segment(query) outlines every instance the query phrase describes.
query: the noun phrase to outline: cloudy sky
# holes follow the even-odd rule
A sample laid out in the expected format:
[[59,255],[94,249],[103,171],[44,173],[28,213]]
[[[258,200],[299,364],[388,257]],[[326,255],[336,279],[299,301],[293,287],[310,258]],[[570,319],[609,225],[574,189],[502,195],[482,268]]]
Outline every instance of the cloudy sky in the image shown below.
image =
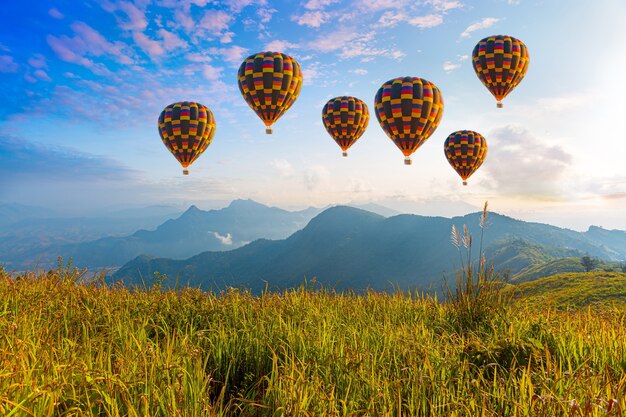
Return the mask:
[[[3,4],[0,44],[0,200],[55,208],[83,214],[108,208],[166,203],[182,206],[218,207],[235,198],[248,198],[289,209],[352,202],[372,202],[424,214],[460,215],[488,200],[492,209],[515,217],[584,230],[590,224],[626,230],[626,139],[624,133],[626,82],[622,74],[626,64],[626,3],[622,0],[585,1],[557,0],[311,0],[289,1],[253,0],[28,0]],[[359,96],[372,110],[374,95],[382,83],[392,78],[411,75],[429,79],[441,89],[445,104],[443,120],[431,138],[413,155],[413,166],[403,166],[403,157],[372,116],[368,129],[345,158],[321,125],[321,108],[329,98],[341,95]],[[296,103],[275,126],[271,137],[240,95],[236,83],[236,72],[244,57],[263,50],[277,50],[294,56],[304,71],[304,87]],[[191,168],[191,175],[184,178],[179,165],[161,142],[155,122],[164,106],[183,99],[203,103],[213,111],[217,125],[213,144]],[[529,72],[501,109],[475,76],[469,56],[478,40],[493,34],[508,34],[523,40],[530,52]],[[466,188],[444,158],[443,143],[448,134],[463,128],[483,133],[490,147],[485,163]]]

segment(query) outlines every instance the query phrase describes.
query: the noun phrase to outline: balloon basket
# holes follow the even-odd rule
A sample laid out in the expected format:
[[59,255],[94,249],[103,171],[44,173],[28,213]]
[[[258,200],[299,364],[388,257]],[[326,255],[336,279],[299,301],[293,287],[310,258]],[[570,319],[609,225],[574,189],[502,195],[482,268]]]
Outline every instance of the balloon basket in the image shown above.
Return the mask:
[[503,103],[499,101],[498,103],[497,101],[497,108],[503,108]]
[[463,181],[463,186],[467,186],[467,181]]
[[189,175],[189,170],[185,168],[184,170],[183,168],[183,175]]
[[265,131],[267,135],[268,134],[272,134],[273,132],[271,128],[272,127],[267,127]]
[[405,165],[411,165],[412,163],[412,161],[409,156],[405,157],[404,162]]
[[343,151],[342,154],[343,157],[347,157],[348,155],[347,151]]

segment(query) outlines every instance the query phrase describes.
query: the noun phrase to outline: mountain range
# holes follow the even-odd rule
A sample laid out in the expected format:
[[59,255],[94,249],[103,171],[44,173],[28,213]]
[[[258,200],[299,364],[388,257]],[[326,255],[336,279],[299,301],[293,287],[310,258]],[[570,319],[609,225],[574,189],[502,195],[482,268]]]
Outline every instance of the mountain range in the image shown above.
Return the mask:
[[465,224],[473,240],[474,259],[477,254],[482,231],[482,245],[487,258],[494,262],[501,273],[518,280],[525,271],[557,259],[587,255],[614,262],[626,259],[626,232],[592,227],[585,233],[543,224],[526,222],[489,212],[486,228],[479,227],[481,212],[453,218],[431,217],[405,214],[387,217],[353,207],[339,206],[326,209],[313,218],[305,227],[286,238],[277,240],[259,239],[234,250],[217,252],[207,251],[186,259],[176,259],[143,255],[127,263],[111,277],[131,285],[150,283],[155,273],[167,275],[165,285],[192,285],[208,290],[220,290],[230,286],[248,288],[255,291],[296,287],[306,279],[313,279],[337,290],[353,289],[358,291],[366,289],[385,290],[393,288],[431,290],[441,289],[443,277],[452,281],[461,261],[459,256],[467,256],[463,247],[460,253],[450,240],[452,225],[462,231]]
[[[14,234],[0,235],[0,251],[4,241],[6,246],[14,245],[3,249],[1,260],[10,267],[19,268],[27,268],[37,264],[46,267],[56,264],[59,255],[65,259],[73,259],[74,265],[95,269],[109,267],[118,267],[141,254],[173,258],[185,258],[206,251],[219,251],[237,248],[259,238],[282,239],[304,227],[321,209],[314,208],[293,212],[274,207],[269,207],[250,200],[235,200],[229,206],[222,209],[205,211],[192,206],[177,218],[167,220],[152,230],[140,229],[129,235],[108,236],[88,241],[72,242],[54,240],[48,242],[40,236],[40,244],[33,247],[29,239],[24,245],[15,245],[18,240]],[[51,225],[57,225],[63,219],[46,219],[28,220],[20,220],[26,230],[34,228],[44,231]],[[69,231],[81,223],[67,219],[66,224]]]

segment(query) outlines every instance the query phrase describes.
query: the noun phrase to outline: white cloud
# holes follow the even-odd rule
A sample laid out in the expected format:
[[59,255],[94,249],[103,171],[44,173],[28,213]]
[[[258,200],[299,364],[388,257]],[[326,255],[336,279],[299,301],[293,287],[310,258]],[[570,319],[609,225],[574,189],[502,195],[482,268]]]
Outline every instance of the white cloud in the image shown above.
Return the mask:
[[186,59],[191,62],[210,62],[212,59],[208,56],[201,53],[187,53],[185,56]]
[[52,80],[44,70],[38,69],[33,74],[37,79],[48,82],[51,82]]
[[292,20],[297,22],[300,25],[308,26],[309,27],[318,28],[329,19],[329,14],[319,10],[315,11],[309,11],[300,16],[296,16],[292,17]]
[[387,11],[380,17],[378,22],[378,26],[385,27],[395,27],[399,23],[406,21],[407,17],[405,13],[401,11]]
[[166,51],[169,51],[179,49],[185,49],[189,46],[187,42],[182,39],[177,35],[164,29],[159,29],[157,33],[163,40],[163,46]]
[[221,74],[222,70],[222,68],[213,66],[208,64],[205,64],[202,69],[202,73],[205,78],[209,80],[218,80]]
[[291,163],[284,159],[278,159],[271,161],[270,166],[276,170],[279,176],[286,178],[286,177],[290,177],[294,174],[295,170]]
[[128,19],[124,20],[119,23],[121,29],[130,31],[139,30],[139,31],[143,30],[147,27],[148,23],[144,13],[140,10],[132,3],[124,1],[122,1],[117,4],[117,8],[125,13]]
[[12,56],[6,55],[0,55],[0,73],[14,73],[18,71],[19,67],[19,66],[14,60]]
[[51,35],[46,36],[47,42],[52,49],[59,58],[64,61],[74,63],[85,67],[99,75],[107,75],[111,76],[112,74],[104,64],[95,62],[86,56],[106,56],[122,64],[128,65],[135,63],[128,52],[128,46],[121,41],[109,42],[97,31],[85,23],[78,21],[70,25],[76,36],[70,37],[63,35],[58,37]]
[[450,73],[459,68],[460,66],[460,64],[449,61],[445,61],[443,65],[443,69],[446,73]]
[[444,62],[443,67],[443,68],[446,73],[450,73],[456,70],[456,69],[460,68],[461,64],[461,62],[466,61],[469,57],[469,55],[457,55],[456,62],[452,61],[448,61]]
[[198,25],[198,29],[199,28],[204,30],[202,31],[210,36],[220,36],[223,32],[228,30],[230,24],[233,19],[232,15],[224,11],[220,10],[207,10]]
[[491,179],[486,183],[489,187],[504,195],[521,196],[527,196],[539,198],[557,198],[562,192],[564,176],[573,159],[571,155],[558,145],[551,145],[537,138],[525,129],[514,126],[506,126],[493,130],[487,138],[489,149],[483,168]]
[[228,48],[219,48],[219,53],[223,58],[223,60],[230,63],[235,64],[239,66],[244,59],[249,49],[239,46],[235,45]]
[[325,7],[337,2],[339,0],[309,0],[305,3],[304,7],[307,9],[312,10],[316,10],[325,8]]
[[462,38],[466,38],[470,37],[472,33],[478,30],[489,28],[491,27],[501,19],[498,18],[490,17],[486,17],[480,21],[472,24],[467,27],[460,35]]
[[295,49],[299,48],[299,45],[283,40],[273,40],[265,45],[265,49],[269,51],[277,51],[285,53],[287,51],[291,49]]
[[359,75],[365,75],[369,72],[365,69],[359,68],[352,70],[353,73]]
[[304,184],[307,189],[311,191],[314,191],[318,189],[326,188],[325,186],[330,182],[331,176],[330,172],[326,166],[317,165],[305,170],[303,178]]
[[363,9],[370,11],[374,11],[386,9],[400,9],[404,7],[407,1],[403,0],[363,0],[359,2]]
[[133,32],[133,39],[137,45],[149,55],[151,59],[155,60],[161,56],[165,54],[165,49],[161,43],[161,42],[152,39],[142,32]]
[[40,54],[36,54],[27,60],[28,64],[35,68],[47,68],[46,59],[44,55]]
[[222,235],[217,232],[210,231],[207,233],[210,233],[224,245],[232,245],[233,243],[232,234],[228,233],[224,236]]
[[277,9],[260,8],[257,10],[257,14],[261,20],[261,23],[268,23],[271,21],[273,14],[277,12]]
[[426,3],[432,5],[435,10],[445,13],[446,12],[453,9],[462,8],[463,6],[462,2],[455,0],[427,0]]
[[422,29],[430,28],[438,26],[443,23],[443,16],[436,14],[430,14],[428,15],[415,17],[408,20],[408,23],[414,26],[417,26]]
[[59,10],[55,8],[51,8],[50,10],[49,8],[48,14],[52,17],[56,19],[63,19],[64,17],[64,16]]

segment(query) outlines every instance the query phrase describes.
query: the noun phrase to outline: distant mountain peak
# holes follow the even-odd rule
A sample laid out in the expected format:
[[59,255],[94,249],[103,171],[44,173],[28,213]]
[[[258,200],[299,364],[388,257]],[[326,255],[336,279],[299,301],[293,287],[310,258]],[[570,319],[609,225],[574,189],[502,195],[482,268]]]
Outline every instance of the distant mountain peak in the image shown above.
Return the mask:
[[[255,201],[251,199],[237,199],[233,200],[227,208],[234,210],[251,210],[267,209],[272,208],[264,204]],[[282,210],[281,208],[276,210]]]

